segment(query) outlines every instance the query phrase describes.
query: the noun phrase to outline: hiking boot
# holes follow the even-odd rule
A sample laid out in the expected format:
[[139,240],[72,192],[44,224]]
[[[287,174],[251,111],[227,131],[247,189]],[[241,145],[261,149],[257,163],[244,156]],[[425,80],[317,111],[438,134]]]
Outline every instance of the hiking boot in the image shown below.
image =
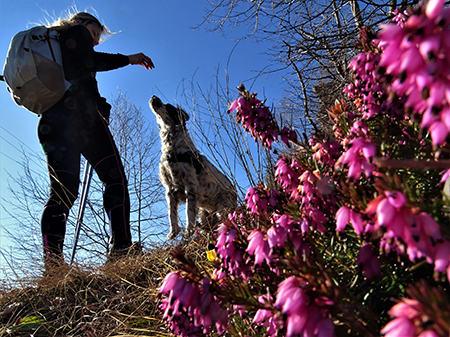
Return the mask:
[[135,242],[135,243],[131,245],[113,246],[108,253],[106,263],[114,263],[122,259],[123,258],[131,256],[137,256],[141,254],[142,254],[142,247],[140,243],[139,242]]
[[70,270],[71,269],[69,265],[67,264],[62,256],[58,256],[50,257],[48,256],[44,258],[44,270],[43,277],[52,277],[54,276],[67,274]]

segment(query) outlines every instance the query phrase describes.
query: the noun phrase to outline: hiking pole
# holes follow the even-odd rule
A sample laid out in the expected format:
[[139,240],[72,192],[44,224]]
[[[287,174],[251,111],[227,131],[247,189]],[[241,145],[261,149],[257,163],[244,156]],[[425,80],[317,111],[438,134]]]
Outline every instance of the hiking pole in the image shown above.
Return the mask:
[[83,217],[86,204],[87,196],[93,172],[92,167],[86,160],[84,170],[82,184],[80,200],[77,217],[77,223],[75,233],[74,241],[72,250],[71,263],[72,264],[74,260],[78,240],[82,224]]

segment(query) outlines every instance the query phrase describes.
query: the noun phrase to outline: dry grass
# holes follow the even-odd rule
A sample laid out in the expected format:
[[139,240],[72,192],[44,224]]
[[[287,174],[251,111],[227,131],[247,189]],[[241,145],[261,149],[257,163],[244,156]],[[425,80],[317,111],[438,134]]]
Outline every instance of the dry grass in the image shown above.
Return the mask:
[[[174,266],[170,253],[172,246],[154,248],[137,256],[126,257],[114,263],[108,263],[99,268],[91,268],[84,266],[66,266],[55,268],[37,280],[27,280],[27,285],[18,288],[0,292],[0,320],[0,336],[121,336],[171,336],[161,320],[161,314],[158,310],[158,289],[167,273],[173,270]],[[197,262],[206,261],[205,252],[206,241],[198,236],[188,244],[183,246],[186,255]]]

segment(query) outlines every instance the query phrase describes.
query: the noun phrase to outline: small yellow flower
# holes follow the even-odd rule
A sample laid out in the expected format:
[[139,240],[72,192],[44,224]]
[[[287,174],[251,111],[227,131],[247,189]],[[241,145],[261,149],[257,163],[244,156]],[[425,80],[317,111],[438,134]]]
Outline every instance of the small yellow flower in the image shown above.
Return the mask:
[[216,250],[210,250],[206,252],[208,260],[210,261],[214,261],[217,255],[215,251]]

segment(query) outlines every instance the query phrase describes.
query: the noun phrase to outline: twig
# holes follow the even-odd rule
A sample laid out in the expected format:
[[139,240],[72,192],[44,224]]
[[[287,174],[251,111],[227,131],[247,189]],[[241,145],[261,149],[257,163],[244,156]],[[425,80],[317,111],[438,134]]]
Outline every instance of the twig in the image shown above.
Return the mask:
[[400,159],[402,160],[383,158],[375,158],[374,163],[380,168],[400,168],[423,169],[450,169],[450,160],[429,160],[407,159]]

